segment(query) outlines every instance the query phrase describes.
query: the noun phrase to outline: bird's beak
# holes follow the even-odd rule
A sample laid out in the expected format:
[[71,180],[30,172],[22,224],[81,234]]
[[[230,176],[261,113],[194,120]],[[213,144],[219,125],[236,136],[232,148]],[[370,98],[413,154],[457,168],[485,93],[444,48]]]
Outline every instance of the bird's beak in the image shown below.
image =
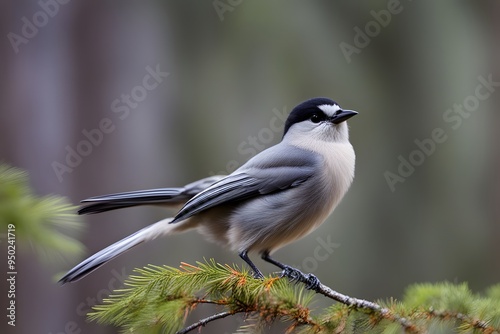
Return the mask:
[[358,114],[358,112],[351,110],[342,110],[330,119],[333,124],[339,124]]

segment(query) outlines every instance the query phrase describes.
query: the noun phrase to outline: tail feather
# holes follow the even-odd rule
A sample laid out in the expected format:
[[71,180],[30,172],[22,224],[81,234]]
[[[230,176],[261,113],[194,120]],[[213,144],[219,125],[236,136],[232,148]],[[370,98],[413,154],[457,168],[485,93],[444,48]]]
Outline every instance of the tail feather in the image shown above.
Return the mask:
[[[89,198],[81,202],[84,203],[90,203],[78,211],[79,214],[90,214],[103,212],[111,210],[141,205],[181,205],[197,194],[225,176],[216,175],[199,180],[179,188],[164,188],[129,192],[106,195]],[[151,240],[159,236],[169,234],[175,230],[179,232],[193,227],[192,225],[186,224],[175,225],[169,224],[174,218],[167,218],[142,229],[107,247],[86,259],[71,270],[58,281],[62,284],[79,280],[102,265],[121,254],[145,241]]]
[[86,259],[72,269],[58,281],[63,284],[76,281],[82,278],[102,265],[132,248],[146,241],[151,240],[161,235],[165,235],[172,231],[177,226],[169,224],[172,218],[167,218],[144,228],[107,247]]
[[222,178],[224,176],[212,176],[194,182],[183,187],[173,188],[164,188],[126,192],[99,196],[88,198],[81,202],[86,204],[78,211],[78,214],[92,214],[104,212],[112,210],[142,205],[160,205],[175,206],[182,205],[194,196]]
[[160,204],[167,205],[181,205],[191,198],[192,196],[185,194],[185,188],[164,188],[162,189],[156,189],[140,191],[127,192],[100,196],[98,196],[83,200],[82,203],[90,203],[82,207],[78,212],[78,214],[92,214],[104,212],[112,210],[124,208],[141,205],[156,205]]

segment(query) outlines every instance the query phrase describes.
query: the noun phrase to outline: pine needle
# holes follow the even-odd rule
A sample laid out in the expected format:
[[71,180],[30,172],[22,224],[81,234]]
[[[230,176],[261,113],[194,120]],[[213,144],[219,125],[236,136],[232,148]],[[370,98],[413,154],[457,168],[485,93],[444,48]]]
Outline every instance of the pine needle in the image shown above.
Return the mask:
[[36,196],[28,184],[28,177],[27,173],[19,169],[11,167],[5,164],[0,164],[0,226],[5,232],[9,225],[14,226],[16,240],[29,244],[42,261],[54,263],[66,263],[83,254],[84,246],[74,238],[84,229],[79,216],[75,214],[77,207],[70,204],[65,198],[57,196]]

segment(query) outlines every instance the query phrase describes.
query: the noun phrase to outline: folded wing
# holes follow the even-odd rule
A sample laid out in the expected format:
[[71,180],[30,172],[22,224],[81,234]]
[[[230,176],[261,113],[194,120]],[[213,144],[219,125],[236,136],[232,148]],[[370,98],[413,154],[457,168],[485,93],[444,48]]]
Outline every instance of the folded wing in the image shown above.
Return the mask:
[[[321,158],[316,154],[290,145],[286,150],[267,150],[256,159],[252,159],[235,172],[212,185],[189,200],[175,217],[171,223],[179,222],[207,209],[223,204],[239,201],[262,195],[274,193],[298,186],[316,173],[321,163]],[[273,155],[271,159],[266,155]]]

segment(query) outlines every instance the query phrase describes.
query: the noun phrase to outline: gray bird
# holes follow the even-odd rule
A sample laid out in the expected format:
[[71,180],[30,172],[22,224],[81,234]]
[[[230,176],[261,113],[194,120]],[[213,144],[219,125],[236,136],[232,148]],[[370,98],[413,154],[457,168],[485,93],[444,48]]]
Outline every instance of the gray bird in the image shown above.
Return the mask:
[[76,266],[60,279],[61,283],[76,281],[110,260],[137,245],[164,235],[168,235],[196,229],[209,240],[235,251],[251,267],[255,278],[262,278],[263,274],[248,257],[249,252],[261,253],[262,259],[275,265],[284,270],[297,270],[270,258],[272,252],[310,233],[326,220],[345,194],[352,183],[355,167],[355,153],[349,141],[349,130],[345,121],[358,113],[354,111],[342,109],[335,101],[327,98],[314,98],[298,104],[291,112],[286,121],[282,141],[256,155],[230,175],[209,177],[192,183],[181,188],[166,188],[114,194],[90,198],[81,202],[89,204],[80,210],[80,214],[96,213],[139,205],[161,205],[182,206],[174,217],[164,219],[140,230],[98,252]]

